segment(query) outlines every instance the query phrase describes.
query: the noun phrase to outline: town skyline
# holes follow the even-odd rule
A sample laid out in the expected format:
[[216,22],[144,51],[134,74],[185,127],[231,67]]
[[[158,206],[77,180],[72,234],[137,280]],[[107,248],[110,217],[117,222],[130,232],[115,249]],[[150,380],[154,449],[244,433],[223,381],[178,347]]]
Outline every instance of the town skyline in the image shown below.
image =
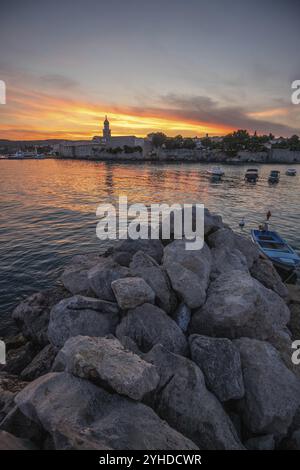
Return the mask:
[[37,1],[22,2],[17,0],[13,5],[5,5],[1,11],[3,25],[0,31],[2,50],[0,65],[0,79],[5,81],[7,89],[7,104],[0,107],[0,138],[13,140],[64,139],[88,139],[97,133],[100,116],[108,114],[115,135],[133,135],[144,138],[148,133],[161,131],[171,136],[181,134],[185,137],[202,136],[206,134],[223,136],[237,129],[286,137],[299,133],[300,125],[299,107],[291,103],[291,82],[299,78],[299,59],[293,55],[293,45],[299,43],[300,35],[298,24],[300,5],[294,0],[284,2],[267,0],[248,3],[231,0],[221,1],[189,0],[184,4],[178,0],[164,2],[131,0],[127,3],[113,0],[109,3],[92,0],[72,2],[67,0],[39,6]]

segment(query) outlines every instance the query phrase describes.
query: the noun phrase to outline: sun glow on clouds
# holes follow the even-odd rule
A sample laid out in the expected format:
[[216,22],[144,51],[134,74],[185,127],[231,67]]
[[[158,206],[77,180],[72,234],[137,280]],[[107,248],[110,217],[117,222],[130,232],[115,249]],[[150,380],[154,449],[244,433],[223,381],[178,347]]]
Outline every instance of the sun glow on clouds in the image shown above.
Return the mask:
[[162,131],[172,136],[180,133],[184,136],[192,136],[208,134],[223,134],[232,130],[219,124],[209,124],[187,120],[175,114],[168,115],[163,109],[157,108],[144,109],[127,106],[113,106],[102,103],[97,104],[77,99],[65,98],[38,91],[16,88],[10,88],[7,104],[0,109],[0,138],[7,139],[41,139],[45,138],[76,139],[90,139],[95,135],[99,135],[102,131],[102,123],[105,113],[109,116],[112,131],[112,135],[128,135],[145,136],[151,132]]

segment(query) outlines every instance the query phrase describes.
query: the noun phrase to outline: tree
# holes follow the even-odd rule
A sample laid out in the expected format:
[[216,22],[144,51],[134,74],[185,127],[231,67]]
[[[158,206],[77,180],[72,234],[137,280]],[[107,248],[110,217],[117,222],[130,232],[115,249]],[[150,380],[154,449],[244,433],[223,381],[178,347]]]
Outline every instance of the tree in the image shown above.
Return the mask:
[[154,147],[161,147],[167,141],[167,137],[164,133],[160,132],[156,132],[158,133],[152,133],[147,136],[151,140]]

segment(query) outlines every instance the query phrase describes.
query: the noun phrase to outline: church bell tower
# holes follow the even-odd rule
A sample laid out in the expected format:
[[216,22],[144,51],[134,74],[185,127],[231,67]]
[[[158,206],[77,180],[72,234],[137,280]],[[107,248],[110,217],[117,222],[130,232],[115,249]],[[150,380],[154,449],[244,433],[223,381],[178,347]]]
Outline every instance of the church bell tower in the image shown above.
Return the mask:
[[109,126],[109,122],[107,118],[107,116],[105,116],[103,131],[103,138],[105,138],[107,142],[108,141],[109,141],[111,137],[111,131]]

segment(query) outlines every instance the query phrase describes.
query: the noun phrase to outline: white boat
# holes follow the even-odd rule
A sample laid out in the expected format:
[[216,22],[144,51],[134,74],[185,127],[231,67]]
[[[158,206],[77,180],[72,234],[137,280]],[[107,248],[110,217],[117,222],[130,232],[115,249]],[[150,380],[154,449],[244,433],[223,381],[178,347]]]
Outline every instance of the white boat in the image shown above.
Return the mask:
[[297,170],[293,168],[290,168],[286,170],[286,175],[289,176],[296,176],[297,174]]
[[223,176],[225,173],[223,169],[219,167],[214,167],[208,170],[207,171],[208,174],[212,176],[219,177]]

